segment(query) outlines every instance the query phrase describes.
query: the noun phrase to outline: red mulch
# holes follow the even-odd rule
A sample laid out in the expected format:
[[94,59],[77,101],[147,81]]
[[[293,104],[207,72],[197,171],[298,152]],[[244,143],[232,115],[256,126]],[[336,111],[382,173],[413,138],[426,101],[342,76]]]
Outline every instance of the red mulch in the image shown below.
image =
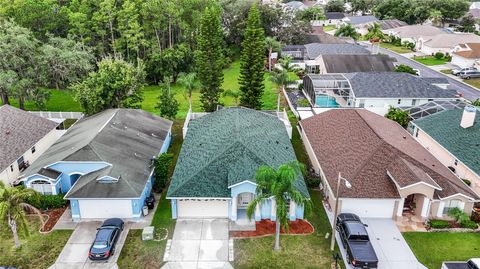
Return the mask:
[[66,209],[66,207],[61,207],[63,208],[51,209],[53,210],[42,211],[42,215],[48,215],[48,219],[45,224],[41,230],[41,232],[47,232],[51,231],[57,222],[63,214]]
[[[275,222],[268,220],[262,220],[256,222],[256,231],[241,231],[231,232],[232,237],[240,238],[251,237],[256,237],[275,234]],[[298,220],[291,222],[290,220],[288,233],[281,229],[281,234],[305,234],[310,234],[314,232],[314,228],[308,221],[302,220]]]

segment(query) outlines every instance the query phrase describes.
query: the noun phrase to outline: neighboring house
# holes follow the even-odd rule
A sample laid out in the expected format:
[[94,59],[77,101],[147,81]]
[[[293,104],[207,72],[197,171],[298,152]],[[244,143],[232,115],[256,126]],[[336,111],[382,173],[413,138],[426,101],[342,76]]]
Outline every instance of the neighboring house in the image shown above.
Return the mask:
[[433,36],[445,33],[447,32],[443,29],[442,29],[429,25],[408,25],[405,26],[384,30],[382,32],[387,35],[394,36],[401,39],[401,42],[411,42],[416,43],[419,38],[426,36]]
[[408,25],[407,23],[397,19],[384,19],[386,20],[381,20],[378,22],[382,30],[387,30],[400,27],[406,26]]
[[[467,13],[470,14],[474,17],[476,22],[478,22],[478,20],[480,17],[480,8],[475,8],[477,9],[472,9]],[[475,29],[478,31],[480,29],[480,25],[477,23],[475,23]]]
[[458,177],[471,181],[471,187],[478,193],[480,193],[480,113],[476,107],[468,106],[463,110],[458,109],[452,110],[447,110],[433,114],[411,122],[410,129],[414,137],[441,162],[452,170]]
[[322,25],[333,25],[338,26],[346,16],[345,13],[339,12],[326,12],[325,15],[325,20],[319,22],[321,26]]
[[394,63],[395,59],[392,58],[387,55],[381,55],[379,54],[375,55],[362,54],[358,55],[321,55],[318,60],[319,64],[319,69],[312,73],[328,74],[326,73],[342,73],[365,72],[371,72],[375,71],[380,72],[387,72],[394,71],[395,68]]
[[31,188],[43,194],[53,194],[66,193],[65,199],[69,200],[72,214],[72,219],[76,221],[95,218],[106,218],[115,217],[138,220],[142,215],[142,209],[145,199],[150,193],[152,185],[153,158],[160,153],[166,152],[171,140],[171,130],[172,122],[139,109],[109,109],[79,121],[72,127],[33,164],[25,172],[24,183],[27,188]]
[[46,150],[62,135],[63,131],[56,129],[59,124],[50,120],[41,117],[20,109],[7,105],[2,105],[0,108],[0,180],[7,184],[12,183],[19,177],[26,168],[30,165]]
[[480,9],[480,2],[472,2],[470,6],[470,10],[476,9]]
[[370,15],[366,15],[364,16],[354,16],[346,17],[342,20],[342,24],[349,24],[353,26],[359,34],[364,35],[368,32],[368,27],[374,23],[380,22],[379,21],[379,19],[374,16]]
[[354,43],[353,39],[349,37],[337,37],[333,35],[325,33],[323,29],[323,26],[312,26],[312,28],[313,32],[309,33],[307,36],[306,42],[304,44],[314,43],[329,44],[337,44]]
[[463,43],[465,44],[460,44],[455,47],[453,52],[452,53],[452,58],[451,63],[458,66],[462,68],[472,67],[478,65],[478,61],[480,60],[480,43]]
[[343,107],[354,107],[365,108],[378,114],[383,115],[388,111],[389,107],[410,107],[426,103],[435,100],[456,100],[456,92],[452,90],[446,90],[434,85],[440,83],[437,81],[433,81],[406,73],[396,72],[359,72],[355,73],[335,74],[327,74],[321,75],[309,74],[303,78],[305,95],[317,112],[319,113],[332,108]]
[[[470,215],[474,203],[480,199],[470,188],[416,141],[411,135],[396,122],[363,109],[337,109],[328,111],[304,120],[299,123],[304,144],[315,171],[320,177],[324,196],[330,208],[334,209],[335,199],[340,198],[338,212],[354,213],[362,217],[400,219],[404,216],[423,220],[427,218],[447,218],[449,209],[456,207]],[[351,189],[341,184],[340,197],[335,197],[339,173],[351,184]]]
[[299,1],[291,1],[284,4],[283,3],[283,8],[286,10],[295,12],[309,8],[305,4]]
[[425,54],[432,55],[438,52],[441,52],[445,54],[451,54],[456,46],[460,44],[467,43],[480,43],[480,36],[470,33],[446,33],[433,36],[423,36],[419,38],[416,44],[417,50],[422,52]]
[[[276,169],[282,164],[297,160],[289,138],[292,129],[284,112],[277,115],[245,108],[226,108],[198,117],[187,116],[187,120],[193,118],[186,125],[186,133],[182,147],[166,197],[171,201],[172,211],[172,218],[228,218],[236,223],[247,220],[246,209],[256,194],[257,185],[255,179],[257,169],[261,166],[269,166]],[[269,200],[256,207],[254,220],[267,219],[276,220],[275,200]],[[290,220],[303,219],[304,209],[291,201],[289,214]],[[307,197],[309,195],[303,178],[300,174],[295,181],[296,188]]]

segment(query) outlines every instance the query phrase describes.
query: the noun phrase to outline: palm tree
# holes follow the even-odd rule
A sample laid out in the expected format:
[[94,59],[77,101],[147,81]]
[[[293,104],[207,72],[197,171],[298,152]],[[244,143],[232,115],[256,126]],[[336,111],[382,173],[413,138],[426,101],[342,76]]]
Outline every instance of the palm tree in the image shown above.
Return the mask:
[[285,69],[278,69],[276,68],[271,74],[270,79],[273,83],[277,85],[278,89],[277,108],[277,112],[281,111],[280,110],[280,100],[281,94],[286,86],[291,84],[295,81],[289,78],[289,74],[287,70]]
[[291,72],[298,72],[303,70],[301,68],[297,66],[292,64],[293,59],[292,56],[288,55],[284,55],[279,61],[279,63],[280,67],[290,73]]
[[265,44],[266,48],[268,51],[268,70],[271,71],[271,56],[273,51],[279,51],[281,48],[281,43],[278,41],[273,37],[266,37],[265,40]]
[[27,189],[7,186],[2,182],[0,180],[0,221],[7,223],[12,232],[16,248],[20,247],[20,242],[18,234],[18,230],[22,232],[27,236],[29,235],[28,222],[26,215],[26,211],[34,212],[38,215],[43,227],[43,219],[39,210],[26,202],[28,198],[39,194],[32,189]]
[[356,30],[353,26],[349,24],[345,24],[344,26],[343,24],[340,28],[339,27],[335,33],[335,36],[346,37],[350,37],[356,42],[358,39],[359,35]]
[[297,177],[305,171],[305,166],[297,161],[293,161],[280,165],[276,171],[274,168],[267,166],[261,166],[256,173],[256,181],[257,185],[256,192],[256,196],[249,205],[247,209],[247,216],[251,219],[255,211],[257,205],[262,203],[272,198],[275,199],[276,205],[276,225],[275,244],[274,249],[279,252],[280,248],[280,226],[285,230],[288,230],[288,208],[289,200],[293,200],[298,206],[304,206],[306,212],[310,212],[311,208],[311,201],[296,189],[294,183]]
[[376,23],[374,23],[368,27],[368,33],[365,35],[366,39],[373,41],[376,40],[381,41],[384,37],[384,35],[381,29],[380,24]]
[[429,15],[429,19],[431,20],[432,24],[436,26],[440,26],[442,24],[443,20],[443,16],[441,11],[437,10],[432,10]]
[[177,78],[178,83],[184,87],[184,97],[186,98],[188,97],[189,105],[190,109],[192,105],[192,97],[194,90],[200,87],[200,83],[197,81],[196,77],[196,73],[190,73],[186,74],[184,73],[180,73],[178,79]]

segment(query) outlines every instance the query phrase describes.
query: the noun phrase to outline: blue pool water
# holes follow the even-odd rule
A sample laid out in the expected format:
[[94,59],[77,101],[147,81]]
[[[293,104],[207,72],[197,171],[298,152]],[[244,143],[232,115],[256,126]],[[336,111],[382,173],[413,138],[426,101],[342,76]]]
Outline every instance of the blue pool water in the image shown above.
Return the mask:
[[322,95],[317,95],[316,97],[315,104],[319,107],[339,107],[339,105],[333,97]]

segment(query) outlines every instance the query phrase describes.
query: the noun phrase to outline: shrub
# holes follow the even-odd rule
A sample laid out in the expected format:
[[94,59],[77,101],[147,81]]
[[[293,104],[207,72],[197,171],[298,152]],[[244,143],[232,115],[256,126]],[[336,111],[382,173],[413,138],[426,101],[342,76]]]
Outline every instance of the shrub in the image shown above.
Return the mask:
[[155,192],[159,192],[167,185],[168,181],[168,174],[173,157],[173,154],[164,153],[155,158],[154,163],[155,169],[154,167],[153,180],[153,187],[152,187]]
[[301,83],[298,85],[298,89],[299,91],[303,91],[304,87],[304,85],[305,84]]
[[466,185],[471,186],[471,181],[467,179],[462,179],[462,180]]
[[47,210],[48,209],[60,208],[66,206],[68,202],[67,200],[64,200],[64,194],[52,195],[43,195],[39,194],[39,195],[34,196],[27,199],[27,203],[39,209]]
[[395,68],[395,72],[402,72],[411,74],[416,75],[417,75],[417,71],[416,71],[411,67],[407,65],[401,64],[399,65]]
[[306,177],[305,181],[306,181],[307,186],[310,188],[318,188],[320,184],[320,179],[316,177]]
[[297,106],[302,107],[310,107],[310,104],[308,100],[304,98],[297,100]]
[[401,46],[408,48],[412,50],[415,48],[415,43],[407,41],[403,41],[405,42],[401,43]]
[[431,228],[440,229],[449,228],[450,226],[450,224],[445,220],[434,220],[436,219],[428,221]]
[[445,57],[445,54],[441,52],[437,52],[434,54],[434,58],[439,60]]
[[469,220],[462,222],[461,225],[462,228],[475,229],[479,228],[478,227],[478,224],[473,221],[469,219]]

